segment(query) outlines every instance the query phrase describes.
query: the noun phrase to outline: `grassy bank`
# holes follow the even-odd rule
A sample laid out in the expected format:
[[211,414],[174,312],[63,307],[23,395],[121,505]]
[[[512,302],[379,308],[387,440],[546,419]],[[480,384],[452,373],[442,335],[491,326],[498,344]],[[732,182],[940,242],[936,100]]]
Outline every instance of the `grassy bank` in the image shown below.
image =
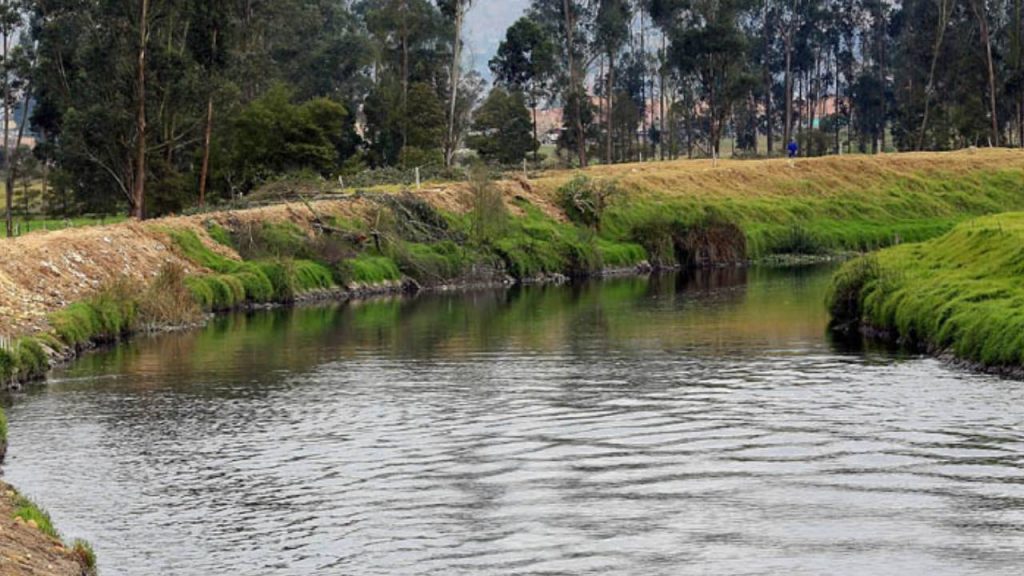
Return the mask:
[[847,331],[862,329],[875,336],[926,349],[935,353],[950,353],[960,359],[999,371],[1018,371],[1024,364],[1024,287],[1020,280],[1024,272],[1024,213],[1009,213],[969,220],[941,237],[922,243],[899,246],[848,263],[834,277],[828,302],[835,327]]
[[[821,254],[848,251],[867,251],[902,242],[922,241],[944,233],[966,218],[1024,208],[1024,156],[1018,151],[997,150],[938,154],[916,154],[802,159],[791,165],[786,160],[762,161],[705,161],[597,167],[586,172],[591,178],[612,180],[625,192],[622,199],[611,203],[601,235],[613,240],[647,239],[651,234],[664,240],[667,231],[684,230],[705,222],[728,222],[741,230],[746,240],[746,257],[756,258],[783,253]],[[533,185],[542,195],[553,198],[573,175],[555,174],[540,179]]]
[[[57,233],[17,240],[36,251],[19,249],[0,257],[0,297],[6,285],[29,285],[20,302],[32,304],[59,295],[75,304],[48,312],[41,328],[0,348],[0,381],[25,381],[41,376],[52,362],[95,344],[114,342],[133,332],[193,324],[210,312],[318,298],[458,285],[527,282],[590,276],[607,271],[659,267],[732,265],[775,255],[823,255],[876,248],[940,236],[968,217],[1016,208],[1024,210],[1024,154],[995,151],[782,161],[682,162],[594,167],[584,172],[555,172],[530,181],[490,181],[476,174],[465,182],[415,192],[373,191],[340,195],[333,199]],[[63,262],[87,261],[66,274],[67,288],[58,280],[38,284],[39,261],[58,262],[53,253],[64,254]],[[5,284],[3,274],[13,270],[23,275]],[[51,264],[45,271],[59,276],[64,272]],[[111,251],[110,246],[131,246],[130,250]],[[132,278],[116,270],[135,271]]]

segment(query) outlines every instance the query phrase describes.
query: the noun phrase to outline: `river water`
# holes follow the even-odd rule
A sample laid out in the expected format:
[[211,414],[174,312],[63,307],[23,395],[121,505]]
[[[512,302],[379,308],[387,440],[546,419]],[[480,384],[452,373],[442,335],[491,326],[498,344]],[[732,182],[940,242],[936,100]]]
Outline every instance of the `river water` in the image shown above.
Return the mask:
[[666,574],[1020,574],[1024,560],[1024,385],[953,370],[934,360],[830,343],[822,302],[830,268],[736,270],[687,276],[616,280],[586,285],[429,296],[226,317],[197,332],[146,339],[84,358],[43,386],[10,399],[11,450],[4,477],[46,507],[64,534],[93,542],[103,575]]

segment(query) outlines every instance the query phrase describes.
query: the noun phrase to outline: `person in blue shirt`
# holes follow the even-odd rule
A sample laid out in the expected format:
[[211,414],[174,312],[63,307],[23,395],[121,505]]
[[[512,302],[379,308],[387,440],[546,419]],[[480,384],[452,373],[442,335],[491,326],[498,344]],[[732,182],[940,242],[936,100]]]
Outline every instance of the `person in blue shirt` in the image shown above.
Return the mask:
[[799,146],[795,139],[791,139],[789,143],[787,148],[788,152],[788,158],[792,159],[797,157],[799,150]]

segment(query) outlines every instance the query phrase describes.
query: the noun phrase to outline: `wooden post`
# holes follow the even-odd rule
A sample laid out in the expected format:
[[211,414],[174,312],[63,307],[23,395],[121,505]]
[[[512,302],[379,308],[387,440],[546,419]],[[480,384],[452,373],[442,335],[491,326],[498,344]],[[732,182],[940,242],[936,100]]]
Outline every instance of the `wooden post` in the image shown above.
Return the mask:
[[414,170],[415,170],[415,176],[416,188],[418,191],[421,187],[420,168],[420,167],[416,166]]

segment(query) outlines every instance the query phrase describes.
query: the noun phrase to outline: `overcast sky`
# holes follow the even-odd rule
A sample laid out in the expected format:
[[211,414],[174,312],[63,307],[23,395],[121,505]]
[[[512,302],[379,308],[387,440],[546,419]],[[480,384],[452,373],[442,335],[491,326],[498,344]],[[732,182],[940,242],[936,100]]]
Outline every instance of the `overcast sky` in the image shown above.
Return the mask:
[[521,16],[529,4],[529,0],[475,0],[467,16],[465,38],[469,63],[489,80],[490,75],[487,69],[488,62],[494,54],[508,27]]

